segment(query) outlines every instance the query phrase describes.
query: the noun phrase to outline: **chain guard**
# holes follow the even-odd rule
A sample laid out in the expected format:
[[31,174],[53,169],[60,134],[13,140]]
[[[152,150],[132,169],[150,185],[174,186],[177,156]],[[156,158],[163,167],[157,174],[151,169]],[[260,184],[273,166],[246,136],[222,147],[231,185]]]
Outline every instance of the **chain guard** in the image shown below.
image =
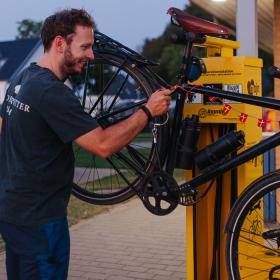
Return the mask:
[[151,213],[155,215],[162,216],[166,215],[172,212],[177,206],[179,202],[179,198],[178,194],[172,192],[169,190],[178,186],[176,181],[171,175],[166,172],[162,171],[158,171],[153,173],[147,179],[146,183],[141,192],[141,199],[144,205]]

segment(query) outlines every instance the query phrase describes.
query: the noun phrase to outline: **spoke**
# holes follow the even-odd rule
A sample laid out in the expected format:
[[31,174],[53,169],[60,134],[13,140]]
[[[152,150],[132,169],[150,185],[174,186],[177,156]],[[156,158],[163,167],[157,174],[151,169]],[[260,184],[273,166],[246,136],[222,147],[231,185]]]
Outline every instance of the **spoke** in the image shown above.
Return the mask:
[[[90,109],[89,114],[91,114],[99,102],[100,100],[101,102],[101,109],[103,105],[102,106],[103,101],[101,100],[105,94],[105,93],[111,85],[112,83],[115,79],[122,69],[126,62],[126,59],[114,74],[111,78],[110,80],[102,91],[100,95],[92,108]],[[103,74],[102,76],[102,81],[103,79]],[[101,83],[103,84],[103,82]],[[103,85],[102,86],[103,89]]]
[[85,81],[84,90],[82,102],[82,107],[85,108],[85,104],[87,95],[88,81],[89,65],[89,61],[87,61],[86,66]]
[[127,148],[128,152],[132,158],[134,158],[136,161],[140,166],[140,167],[145,168],[143,167],[147,164],[146,163],[143,159],[143,158],[147,160],[141,153],[129,145],[125,148]]
[[[255,241],[251,240],[248,238],[244,236],[240,235],[240,238],[242,238],[248,241],[249,241],[250,244],[257,246],[259,246],[275,253],[279,254],[279,253],[276,249],[270,248],[266,246]],[[246,242],[241,240],[240,240],[240,242]]]
[[90,182],[90,177],[92,170],[92,168],[94,160],[93,155],[90,162],[91,164],[90,165],[91,169],[90,167],[89,170],[86,183],[86,189],[87,187],[87,186]]
[[[117,182],[118,185],[120,189],[121,186],[121,182],[120,184],[119,178],[116,173],[115,175]],[[112,184],[111,186],[111,191],[112,189]]]
[[246,269],[250,269],[256,271],[258,272],[256,272],[242,277],[242,279],[247,279],[251,277],[255,277],[252,279],[256,279],[255,276],[262,273],[266,273],[264,272],[268,273],[271,271],[269,270],[263,270],[256,268],[249,267],[243,266],[239,266]]
[[263,238],[265,241],[266,242],[270,245],[271,245],[272,248],[274,248],[273,244],[271,242],[277,243],[277,240],[273,239],[269,239],[268,241],[268,239],[264,239],[262,235],[255,233],[251,232],[247,230],[242,229],[241,232],[256,236]]
[[[98,168],[95,169],[97,174],[97,179],[92,181],[94,182],[98,182],[99,184],[99,188],[101,192],[102,193],[103,193],[103,189],[100,187],[102,186],[101,183],[101,179],[99,173]],[[98,189],[97,190],[98,192]]]
[[116,154],[118,159],[124,162],[128,166],[141,176],[145,177],[145,173],[144,170],[140,170],[138,165],[131,160],[121,152],[117,152]]
[[[104,86],[104,66],[102,63],[100,66],[101,79],[100,84],[100,91],[103,90]],[[101,101],[100,104],[100,108],[101,106],[100,110],[103,111],[103,98],[99,101]]]
[[100,120],[107,119],[111,117],[115,116],[126,111],[128,111],[137,107],[139,107],[147,102],[147,99],[143,99],[145,100],[142,100],[138,102],[134,103],[130,105],[119,109],[109,113],[105,113],[99,118],[97,119]]
[[[95,188],[95,180],[92,180],[92,189],[94,192]],[[95,178],[95,173],[96,175],[97,168],[94,168],[93,173],[93,178]],[[93,165],[96,166],[96,158],[94,155],[93,160]]]
[[[258,216],[260,220],[260,224],[262,221],[263,229],[264,231],[265,220],[264,222],[263,216],[261,216],[258,210],[261,210],[257,208],[255,210],[250,213],[256,213],[256,216]],[[249,218],[247,214],[246,219],[247,220],[248,220],[252,225],[254,221],[252,222]],[[271,245],[272,248],[273,244],[269,243],[272,241],[266,239],[266,242]],[[256,233],[249,232],[250,234],[257,235]],[[254,206],[258,203],[260,202],[261,203],[260,199],[258,202],[256,202]],[[262,209],[264,212],[264,208]],[[263,237],[260,235],[259,235],[259,236]],[[264,206],[264,202],[263,205]]]
[[247,254],[241,253],[239,251],[238,255],[244,256],[250,259],[258,260],[260,262],[274,266],[276,266],[276,264],[263,260],[256,257],[251,256]]
[[129,185],[130,183],[128,180],[119,169],[113,162],[110,158],[107,158],[107,160],[113,167],[117,172],[117,174],[119,174],[122,179]]
[[[89,167],[89,165],[85,167],[84,166],[82,167],[76,167],[79,168],[83,168],[83,170],[79,178],[79,179],[76,180],[78,184],[80,181],[81,181],[87,171],[87,170]],[[86,184],[87,186],[87,183]]]
[[129,75],[130,74],[127,74],[120,88],[117,93],[116,93],[114,98],[108,110],[108,112],[110,112],[117,99],[118,98],[128,79]]

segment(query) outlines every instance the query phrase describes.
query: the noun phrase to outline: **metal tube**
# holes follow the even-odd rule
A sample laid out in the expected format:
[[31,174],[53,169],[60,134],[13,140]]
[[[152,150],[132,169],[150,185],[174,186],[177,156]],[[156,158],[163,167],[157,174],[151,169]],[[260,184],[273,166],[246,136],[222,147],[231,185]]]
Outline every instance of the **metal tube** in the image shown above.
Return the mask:
[[279,145],[280,141],[280,131],[278,133],[266,139],[241,153],[234,158],[224,162],[221,164],[220,162],[212,168],[207,169],[207,171],[199,175],[187,182],[181,185],[180,188],[186,187],[187,189],[190,187],[196,187],[216,177],[221,174],[230,170],[237,167],[242,164],[262,154],[266,151],[274,148]]
[[253,96],[246,94],[242,94],[236,93],[220,90],[204,87],[197,87],[194,85],[186,85],[185,88],[187,90],[194,93],[206,94],[212,96],[220,98],[224,98],[253,105],[258,106],[264,107],[272,109],[280,110],[280,101],[275,99],[264,97]]

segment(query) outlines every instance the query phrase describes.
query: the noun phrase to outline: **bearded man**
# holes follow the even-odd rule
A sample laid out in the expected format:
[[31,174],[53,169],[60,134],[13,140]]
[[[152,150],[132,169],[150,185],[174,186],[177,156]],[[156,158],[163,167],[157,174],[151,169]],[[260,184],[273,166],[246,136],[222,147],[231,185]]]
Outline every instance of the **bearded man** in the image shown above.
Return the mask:
[[104,129],[99,126],[95,119],[85,112],[73,91],[63,83],[70,74],[81,72],[85,63],[94,59],[93,49],[95,24],[92,18],[85,10],[70,9],[60,11],[46,19],[42,28],[41,37],[44,48],[44,53],[42,57],[37,63],[33,63],[12,81],[6,93],[5,99],[1,109],[0,121],[0,232],[6,244],[6,261],[8,280],[67,279],[69,260],[70,245],[67,218],[67,207],[71,191],[74,171],[74,159],[72,147],[72,142],[101,157],[106,158],[122,148],[134,139],[146,125],[150,117],[158,116],[167,113],[170,100],[170,90],[160,90],[151,95],[144,108],[140,109],[128,118],[119,123]]

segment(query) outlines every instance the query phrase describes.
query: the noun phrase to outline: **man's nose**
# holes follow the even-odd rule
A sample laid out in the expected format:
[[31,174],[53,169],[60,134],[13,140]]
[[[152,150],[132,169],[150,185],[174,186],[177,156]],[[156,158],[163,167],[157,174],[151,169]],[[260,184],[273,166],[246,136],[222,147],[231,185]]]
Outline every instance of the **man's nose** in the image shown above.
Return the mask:
[[88,53],[87,51],[87,56],[88,60],[93,60],[94,58],[94,54],[92,49],[89,49]]

